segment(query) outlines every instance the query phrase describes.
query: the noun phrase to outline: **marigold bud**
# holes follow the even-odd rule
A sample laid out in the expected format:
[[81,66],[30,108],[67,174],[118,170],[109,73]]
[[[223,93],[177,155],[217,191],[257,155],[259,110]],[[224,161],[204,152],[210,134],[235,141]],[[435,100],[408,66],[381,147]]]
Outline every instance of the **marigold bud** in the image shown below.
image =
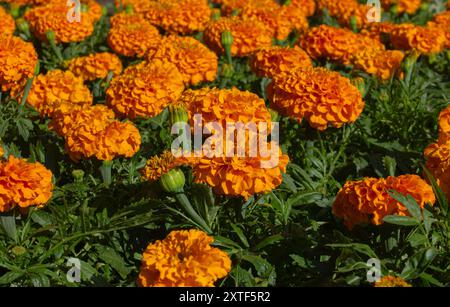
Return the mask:
[[355,15],[352,15],[350,18],[350,26],[353,32],[357,33],[358,31],[357,19]]
[[72,171],[72,175],[74,178],[76,183],[77,182],[81,182],[83,180],[84,176],[84,171],[80,169],[77,169]]
[[187,123],[189,119],[189,117],[187,111],[185,107],[181,105],[169,105],[168,109],[169,111],[169,122],[171,126],[179,122]]
[[268,110],[271,116],[271,121],[274,122],[279,122],[281,118],[281,117],[278,112],[270,108],[268,108]]
[[222,32],[221,38],[221,42],[223,47],[225,51],[226,56],[229,64],[230,63],[232,62],[231,50],[231,47],[233,43],[233,37],[232,33],[228,30],[226,30]]
[[352,80],[352,84],[357,87],[363,97],[365,96],[365,92],[366,92],[364,79],[360,77],[353,79]]
[[234,68],[232,64],[223,64],[222,66],[222,70],[221,75],[226,78],[231,78],[233,76],[234,72]]
[[183,172],[179,169],[177,168],[173,168],[175,169],[172,169],[168,172],[162,175],[160,179],[160,183],[165,192],[172,193],[181,193],[183,190],[185,183],[185,176]]

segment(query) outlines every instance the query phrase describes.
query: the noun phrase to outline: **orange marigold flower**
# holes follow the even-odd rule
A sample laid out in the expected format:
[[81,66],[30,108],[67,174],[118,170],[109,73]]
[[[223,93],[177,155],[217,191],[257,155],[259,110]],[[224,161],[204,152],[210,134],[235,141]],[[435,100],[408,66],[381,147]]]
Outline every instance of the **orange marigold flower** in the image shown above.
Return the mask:
[[115,116],[114,112],[106,106],[100,104],[87,107],[86,106],[63,102],[53,114],[52,119],[49,125],[50,130],[54,130],[59,136],[66,136],[77,127],[81,124],[89,122],[95,127],[100,127],[99,131],[106,129],[106,125],[113,120],[114,120]]
[[202,88],[198,90],[186,90],[178,102],[186,106],[192,123],[194,119],[193,116],[196,114],[202,114],[203,123],[219,122],[225,128],[227,122],[234,123],[240,122],[245,123],[253,122],[257,125],[260,122],[265,122],[269,125],[271,121],[271,117],[266,107],[263,99],[259,98],[256,94],[246,91],[241,91],[235,88],[231,89]]
[[157,59],[163,61],[167,61],[174,64],[182,75],[185,83],[189,85],[196,85],[201,82],[213,81],[217,78],[218,64],[218,60],[217,55],[197,40],[191,37],[170,36],[164,40],[154,54],[149,54],[148,59],[150,62]]
[[364,26],[368,21],[367,14],[371,6],[361,4],[356,0],[342,0],[338,1],[332,0],[318,0],[317,3],[319,10],[327,9],[330,15],[331,16],[336,17],[339,23],[344,26],[349,26],[351,17],[354,16],[356,19],[358,28]]
[[450,140],[450,106],[446,107],[443,111],[442,110],[439,116],[439,142],[445,142],[449,140]]
[[404,13],[413,14],[420,8],[422,0],[381,0],[381,3],[383,7],[387,10],[389,10],[391,6],[396,5],[397,7],[397,13],[399,14]]
[[426,167],[435,178],[437,183],[443,191],[448,199],[450,196],[450,140],[434,143],[430,145],[425,149],[424,154],[426,161]]
[[[199,158],[186,158],[186,163],[192,167],[195,182],[207,184],[212,187],[215,193],[233,197],[240,196],[247,199],[254,194],[270,192],[282,183],[282,173],[286,172],[286,167],[290,159],[279,150],[275,162],[259,156],[255,157],[238,157],[217,157],[209,158],[206,156]],[[274,147],[278,148],[274,142],[269,142],[269,152]]]
[[364,35],[376,40],[381,41],[383,40],[383,35],[386,35],[390,33],[397,25],[390,22],[374,22],[366,24],[363,29],[362,28],[360,34]]
[[101,136],[98,152],[95,155],[97,159],[110,161],[119,156],[130,158],[139,150],[141,143],[141,137],[138,129],[130,122],[126,122],[112,121],[107,127]]
[[25,159],[21,159],[10,156],[7,162],[0,162],[0,212],[5,212],[11,209],[16,205],[22,208],[33,206],[42,207],[49,200],[52,195],[53,186],[52,181],[52,173],[38,162],[32,163],[27,162]]
[[231,47],[231,52],[233,56],[246,56],[264,47],[268,47],[272,45],[272,41],[273,31],[262,23],[255,20],[247,19],[243,19],[236,17],[230,18],[221,18],[216,22],[212,22],[206,29],[204,33],[204,40],[207,46],[217,53],[223,55],[224,51],[221,40],[222,33],[226,30],[230,31],[233,37],[233,43]]
[[343,219],[344,225],[350,230],[356,225],[367,224],[370,222],[375,225],[379,225],[383,223],[383,218],[388,215],[399,215],[404,216],[408,215],[407,208],[388,194],[389,190],[394,190],[404,195],[411,195],[417,202],[422,209],[427,204],[433,205],[435,202],[435,197],[432,188],[426,182],[416,175],[403,175],[398,177],[389,177],[385,179],[367,178],[357,181],[347,181],[338,193],[332,208],[333,214],[337,217]]
[[384,50],[385,48],[383,44],[379,41],[363,35],[359,35],[347,29],[333,27],[325,25],[321,25],[311,29],[304,35],[303,35],[299,41],[300,46],[314,59],[323,58],[336,62],[347,65],[351,63],[351,58],[357,53],[367,49],[378,50]]
[[38,59],[37,54],[32,43],[26,42],[19,38],[14,36],[4,35],[0,35],[0,80],[1,90],[5,92],[13,89],[13,95],[15,95],[22,90],[28,78],[31,78],[34,74]]
[[0,27],[2,34],[10,35],[14,33],[15,29],[15,22],[13,17],[5,11],[3,7],[0,6]]
[[222,13],[226,16],[229,16],[236,12],[238,13],[246,6],[251,5],[255,7],[270,7],[273,9],[277,9],[278,5],[275,0],[249,0],[245,1],[239,0],[224,0],[220,1],[221,5],[221,9]]
[[303,68],[312,67],[312,63],[310,58],[306,52],[296,46],[293,48],[285,48],[277,46],[274,46],[262,49],[255,53],[251,58],[251,68],[258,76],[271,78],[279,74],[299,68]]
[[152,0],[115,0],[115,4],[116,8],[120,9],[120,5],[122,2],[122,8],[127,8],[125,7],[130,6],[132,7],[134,12],[141,14],[142,14],[148,11],[152,6],[152,2],[155,2]]
[[131,157],[138,151],[141,143],[141,138],[138,130],[132,123],[126,122],[122,123],[114,119],[114,112],[103,105],[98,105],[87,107],[76,106],[67,103],[61,105],[54,115],[49,127],[60,135],[63,136],[66,142],[66,149],[73,160],[77,161],[82,158],[88,158],[95,157],[100,160],[105,160],[109,161],[118,156]]
[[157,60],[150,63],[144,62],[134,66],[128,67],[121,75],[114,78],[106,92],[107,102],[117,113],[132,119],[139,117],[144,117],[149,118],[158,115],[166,106],[175,101],[180,97],[184,89],[183,77],[174,64]]
[[[31,32],[40,40],[47,41],[46,33],[51,30],[55,35],[55,41],[58,43],[81,42],[93,33],[97,14],[93,13],[81,11],[80,22],[70,22],[67,17],[68,12],[68,8],[65,1],[61,2],[51,2],[47,4],[33,7],[25,12],[24,17],[29,24]],[[88,4],[87,6],[88,10],[90,8]],[[90,2],[92,6],[94,2]]]
[[67,62],[67,67],[75,76],[80,77],[87,81],[92,81],[98,79],[105,79],[110,71],[114,73],[114,75],[119,75],[122,71],[122,64],[118,56],[114,54],[106,52],[91,54],[87,56],[75,58]]
[[[260,21],[261,23],[265,25],[273,31],[272,36],[279,40],[283,40],[287,38],[292,30],[292,26],[291,21],[287,18],[288,14],[286,10],[284,15],[281,14],[281,7],[274,2],[275,1],[264,3],[268,1],[266,0],[258,1],[254,0],[249,2],[241,8],[239,16],[244,19],[252,19]],[[295,15],[296,14],[290,15],[292,19]],[[299,14],[302,16],[302,13]]]
[[69,102],[73,104],[84,105],[92,105],[93,98],[88,87],[83,84],[83,79],[80,77],[76,77],[71,71],[51,70],[46,75],[40,74],[35,78],[27,99],[27,103],[38,111],[43,116],[47,115],[51,117],[58,108],[62,102]]
[[383,276],[379,281],[375,282],[374,287],[412,287],[411,285],[401,278],[400,277],[390,276]]
[[382,80],[388,80],[393,76],[395,72],[399,70],[405,56],[403,52],[396,50],[377,50],[375,51],[368,49],[356,54],[352,61],[355,67],[375,76]]
[[145,17],[153,24],[161,27],[170,33],[189,34],[196,32],[203,31],[210,20],[211,10],[207,0],[158,0],[150,2],[151,8],[145,12]]
[[291,0],[291,3],[285,7],[294,7],[303,11],[303,15],[304,15],[307,17],[313,16],[316,10],[316,2],[313,0]]
[[431,29],[437,29],[435,30],[440,31],[445,30],[446,40],[445,48],[450,48],[450,12],[448,9],[447,11],[434,15],[433,20],[427,23],[427,27]]
[[181,160],[177,159],[172,153],[171,151],[164,151],[162,154],[154,156],[147,160],[146,166],[142,171],[142,175],[146,180],[151,181],[155,181],[159,180],[161,176],[169,172],[170,170],[179,166],[182,164]]
[[304,117],[312,127],[321,130],[325,130],[330,124],[334,127],[340,127],[344,124],[354,122],[359,116],[364,108],[364,104],[361,94],[357,88],[351,84],[350,80],[342,76],[337,72],[327,70],[323,68],[309,68],[304,69],[299,69],[286,73],[275,76],[272,82],[269,86],[269,96],[271,100],[271,107],[281,113],[294,118],[301,122]]
[[393,45],[397,49],[401,49],[406,50],[415,49],[420,52],[425,54],[429,54],[441,52],[444,48],[447,41],[446,34],[443,30],[434,28],[429,28],[413,25],[415,24],[402,24],[397,26],[390,32],[390,39]]
[[305,13],[305,8],[303,7],[289,5],[291,6],[282,6],[279,13],[281,17],[279,18],[285,19],[289,22],[291,31],[295,31],[301,33],[307,30],[309,27],[307,16]]
[[143,254],[142,263],[138,280],[138,285],[144,287],[176,287],[183,286],[212,287],[216,281],[226,276],[231,269],[231,261],[228,254],[217,248],[211,247],[214,238],[199,230],[192,229],[186,230],[173,231],[163,240],[154,242],[147,247]]
[[148,52],[157,48],[161,40],[161,36],[158,30],[148,22],[140,15],[134,14],[121,13],[111,17],[111,26],[107,40],[108,44],[114,52],[129,57],[143,57]]

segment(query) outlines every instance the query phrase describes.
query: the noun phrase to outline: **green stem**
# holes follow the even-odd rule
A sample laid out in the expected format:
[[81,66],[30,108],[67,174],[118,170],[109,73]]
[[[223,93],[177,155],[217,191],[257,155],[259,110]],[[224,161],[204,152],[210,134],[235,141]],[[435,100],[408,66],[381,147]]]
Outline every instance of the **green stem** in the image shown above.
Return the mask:
[[112,167],[112,161],[103,161],[102,164],[101,168],[100,166],[100,171],[105,185],[108,186],[112,183],[111,171]]
[[34,78],[34,77],[28,79],[25,88],[24,93],[21,100],[19,108],[19,113],[22,113],[23,109],[28,97],[29,93],[31,89]]
[[208,234],[211,234],[212,232],[211,228],[209,227],[205,221],[194,209],[191,204],[189,200],[184,193],[178,193],[174,195],[178,202],[194,221],[200,225]]

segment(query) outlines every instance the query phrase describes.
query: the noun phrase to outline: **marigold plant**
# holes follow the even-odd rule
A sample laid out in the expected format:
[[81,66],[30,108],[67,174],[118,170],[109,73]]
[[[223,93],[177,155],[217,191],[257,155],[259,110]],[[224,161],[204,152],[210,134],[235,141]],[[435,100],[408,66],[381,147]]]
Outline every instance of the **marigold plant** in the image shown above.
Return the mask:
[[61,103],[65,102],[69,102],[73,104],[84,105],[91,105],[93,98],[88,87],[83,84],[83,79],[80,77],[76,77],[71,71],[52,70],[47,72],[47,74],[40,74],[35,78],[27,99],[27,103],[38,111],[43,116],[51,116],[57,110]]
[[52,172],[38,162],[30,163],[23,159],[10,156],[8,160],[4,162],[0,162],[0,212],[6,212],[17,206],[21,208],[26,208],[32,206],[43,207],[51,197],[53,188],[52,177]]
[[227,254],[219,249],[211,246],[214,240],[214,238],[199,230],[192,229],[186,230],[173,231],[163,240],[159,240],[152,243],[147,247],[143,254],[141,267],[138,279],[138,284],[143,287],[166,287],[183,286],[212,287],[216,281],[226,276],[231,269],[231,260]]
[[12,90],[12,95],[17,95],[23,88],[28,78],[31,78],[34,74],[38,60],[36,51],[32,43],[26,42],[19,38],[14,36],[2,35],[0,37],[0,80],[1,90],[6,92]]
[[305,118],[313,128],[324,130],[330,125],[334,127],[340,127],[345,124],[354,122],[359,116],[364,108],[364,104],[361,94],[355,86],[351,84],[350,80],[342,76],[338,73],[321,68],[309,68],[304,69],[299,69],[275,76],[268,89],[272,108],[287,116],[294,118],[300,122]]
[[312,67],[312,62],[307,53],[300,48],[296,46],[292,48],[287,48],[276,46],[262,49],[255,53],[251,58],[251,69],[259,76],[271,78],[279,74],[290,71],[295,69]]
[[272,30],[262,23],[258,21],[249,19],[243,19],[236,17],[232,17],[230,18],[221,18],[215,22],[211,22],[204,32],[204,40],[207,46],[217,53],[222,54],[224,53],[224,49],[222,45],[222,33],[226,30],[230,31],[233,37],[233,43],[231,47],[231,54],[234,56],[246,56],[262,48],[272,46]]
[[119,75],[122,71],[122,64],[120,58],[114,54],[106,52],[91,54],[87,56],[79,57],[73,59],[67,62],[67,67],[75,76],[83,78],[83,80],[88,81],[92,81],[98,79],[102,79],[106,78],[109,72],[113,72],[114,75]]
[[204,45],[195,39],[191,37],[170,36],[163,40],[159,48],[153,53],[149,54],[148,60],[150,61],[157,60],[166,61],[174,64],[182,75],[184,82],[188,85],[196,85],[202,82],[214,81],[216,79],[218,70],[218,59],[216,54],[210,50]]
[[121,55],[129,57],[144,57],[148,52],[157,48],[161,40],[161,36],[157,28],[152,25],[140,15],[124,13],[119,13],[111,18],[111,27],[107,37],[108,44],[113,51]]
[[379,225],[383,223],[383,218],[388,215],[396,215],[407,216],[408,212],[405,206],[390,196],[389,191],[394,190],[404,195],[411,195],[417,202],[422,209],[427,204],[433,205],[435,202],[435,196],[431,187],[422,179],[416,175],[403,175],[398,177],[376,178],[366,178],[356,181],[347,181],[337,195],[332,207],[332,211],[335,216],[343,220],[344,225],[351,230],[354,226],[371,223],[375,225]]
[[156,60],[149,63],[144,62],[137,65],[128,67],[121,75],[114,78],[106,92],[108,105],[112,107],[118,114],[133,119],[139,117],[144,117],[149,118],[158,115],[166,106],[175,101],[180,97],[184,89],[183,77],[174,64]]

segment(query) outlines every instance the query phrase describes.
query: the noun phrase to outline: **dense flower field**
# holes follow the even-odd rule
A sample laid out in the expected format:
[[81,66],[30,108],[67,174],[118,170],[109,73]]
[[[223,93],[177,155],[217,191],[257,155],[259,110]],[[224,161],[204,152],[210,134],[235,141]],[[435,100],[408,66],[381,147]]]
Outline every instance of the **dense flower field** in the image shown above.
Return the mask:
[[0,0],[0,285],[7,286],[359,286],[450,286],[450,50],[450,5],[444,0],[389,0],[373,1],[341,0],[122,0],[97,2],[93,0]]

